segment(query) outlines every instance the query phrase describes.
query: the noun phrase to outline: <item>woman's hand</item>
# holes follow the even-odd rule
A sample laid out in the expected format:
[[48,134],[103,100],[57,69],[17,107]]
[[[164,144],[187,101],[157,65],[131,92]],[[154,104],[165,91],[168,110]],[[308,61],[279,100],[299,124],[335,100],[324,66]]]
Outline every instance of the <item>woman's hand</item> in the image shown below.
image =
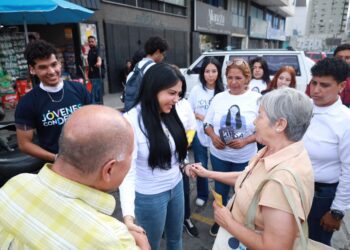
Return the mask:
[[198,163],[194,163],[196,164],[191,164],[191,168],[192,172],[196,175],[194,176],[205,177],[209,177],[209,175],[210,171],[205,168],[200,164]]
[[216,147],[214,148],[220,149],[224,149],[226,145],[221,139],[219,136],[213,133],[210,137],[214,146]]
[[229,142],[227,145],[228,146],[231,148],[238,149],[242,148],[248,144],[246,139],[244,138],[240,139],[235,139]]
[[197,175],[193,172],[192,167],[193,166],[199,163],[195,163],[193,164],[186,164],[184,167],[184,171],[187,176],[193,178],[191,179],[195,179]]
[[224,207],[226,206],[220,207],[214,200],[213,204],[214,212],[214,218],[215,220],[219,225],[227,230],[230,223],[233,219],[232,215],[228,208]]

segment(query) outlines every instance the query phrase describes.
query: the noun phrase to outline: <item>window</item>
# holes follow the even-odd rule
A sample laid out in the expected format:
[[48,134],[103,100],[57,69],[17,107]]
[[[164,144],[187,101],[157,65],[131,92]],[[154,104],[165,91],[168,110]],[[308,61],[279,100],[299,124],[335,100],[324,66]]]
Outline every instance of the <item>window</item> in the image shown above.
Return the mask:
[[233,56],[229,56],[229,61],[233,61],[235,59],[243,59],[247,62],[248,62],[253,59],[257,57],[256,55],[235,55]]
[[[296,73],[297,76],[301,76],[300,70],[300,66],[299,64],[297,55],[265,55],[261,57],[266,60],[266,61],[268,65],[269,69],[270,76],[272,76],[277,72],[280,67],[285,66],[291,66],[295,69]],[[240,58],[243,59],[248,62],[253,59],[257,57],[256,55],[233,55],[235,56],[230,56],[229,59],[231,61],[234,59]]]
[[216,7],[220,7],[224,9],[227,9],[227,0],[200,0],[200,1]]
[[[207,57],[203,57],[203,59],[198,62],[193,68],[192,70],[192,74],[199,74],[204,60]],[[220,65],[222,65],[224,60],[224,56],[214,56],[220,63]]]
[[271,26],[273,25],[272,20],[273,22],[273,17],[271,13],[267,12],[266,13],[265,19],[269,24],[270,22]]
[[300,69],[300,67],[297,55],[264,55],[263,57],[266,61],[268,65],[269,69],[270,75],[273,75],[277,72],[280,67],[285,66],[291,66],[295,69],[296,73],[297,76],[301,76]]
[[246,27],[245,23],[246,11],[246,5],[245,1],[241,0],[235,0],[232,2],[231,9],[232,14],[233,13],[232,18],[233,16],[233,20],[232,22],[233,26],[237,27],[244,28]]
[[250,8],[250,16],[258,19],[264,19],[264,15],[263,10],[258,8],[253,5]]
[[285,31],[285,19],[280,19],[280,29],[284,31]]
[[153,10],[155,11],[168,13],[177,15],[186,16],[187,14],[186,1],[184,0],[180,1],[180,0],[176,1],[164,0],[115,0],[108,0],[109,2],[113,2],[119,4],[123,4],[136,7],[139,8]]
[[279,29],[279,19],[276,15],[274,18],[273,16],[273,23],[272,27],[276,29]]

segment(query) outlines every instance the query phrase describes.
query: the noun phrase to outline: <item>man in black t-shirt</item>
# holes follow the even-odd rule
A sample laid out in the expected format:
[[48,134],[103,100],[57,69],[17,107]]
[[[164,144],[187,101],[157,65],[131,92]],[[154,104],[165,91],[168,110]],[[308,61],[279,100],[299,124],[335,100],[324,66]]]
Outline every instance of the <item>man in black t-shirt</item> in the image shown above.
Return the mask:
[[93,101],[96,103],[102,104],[102,72],[102,60],[100,56],[99,50],[96,45],[96,39],[93,35],[88,37],[88,42],[90,49],[88,53],[88,76],[91,81],[92,85],[92,92]]
[[[19,148],[25,153],[44,160],[53,162],[58,152],[58,140],[64,123],[73,112],[80,107],[91,103],[91,96],[82,84],[61,80],[61,65],[56,56],[56,51],[53,46],[43,41],[39,40],[28,44],[25,53],[25,57],[27,60],[31,74],[37,76],[40,80],[40,84],[36,86],[28,93],[22,97],[16,108],[15,115],[16,130]],[[39,145],[33,143],[33,137],[35,128],[38,136]]]

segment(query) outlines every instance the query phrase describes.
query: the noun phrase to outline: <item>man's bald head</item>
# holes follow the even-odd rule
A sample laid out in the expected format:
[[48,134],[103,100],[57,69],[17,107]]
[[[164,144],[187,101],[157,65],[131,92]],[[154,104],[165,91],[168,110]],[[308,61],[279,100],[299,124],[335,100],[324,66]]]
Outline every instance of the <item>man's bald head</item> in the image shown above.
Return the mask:
[[74,112],[65,125],[62,131],[59,141],[59,156],[66,162],[78,169],[85,174],[93,173],[104,164],[110,160],[115,159],[118,161],[123,161],[127,153],[129,153],[133,143],[133,132],[130,125],[120,112],[108,107],[96,105],[89,105],[81,108]]

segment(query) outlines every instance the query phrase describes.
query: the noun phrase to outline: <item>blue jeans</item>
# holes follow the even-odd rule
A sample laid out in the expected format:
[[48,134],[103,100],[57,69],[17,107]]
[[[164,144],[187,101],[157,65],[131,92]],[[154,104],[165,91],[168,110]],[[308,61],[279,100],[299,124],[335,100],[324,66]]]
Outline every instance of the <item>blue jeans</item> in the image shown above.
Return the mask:
[[93,79],[90,79],[92,84],[92,90],[91,92],[93,103],[100,104],[102,104],[102,84],[101,79],[97,78]]
[[172,189],[158,194],[150,195],[146,195],[136,192],[135,205],[135,213],[137,222],[146,231],[149,242],[151,246],[152,250],[158,250],[160,246],[160,242],[163,232],[165,232],[167,250],[182,250],[182,235],[184,216],[184,203],[183,182],[182,180]]
[[[204,168],[208,169],[208,151],[207,147],[203,146],[200,142],[196,133],[192,143],[192,148],[194,155],[194,159],[196,163],[200,162]],[[208,179],[206,178],[201,177],[197,177],[197,197],[205,201],[209,200],[208,199],[208,191],[209,193],[208,184]]]
[[[242,163],[236,163],[222,160],[218,158],[211,154],[210,153],[210,157],[212,165],[214,171],[225,172],[234,172],[243,171],[248,164],[248,162]],[[215,181],[215,191],[220,194],[222,195],[223,205],[226,205],[228,200],[228,195],[230,190],[230,186],[227,185],[217,181]]]
[[332,237],[333,232],[324,231],[322,226],[320,226],[320,222],[323,215],[329,211],[333,201],[334,200],[337,187],[337,184],[329,185],[319,185],[315,184],[315,191],[312,206],[308,218],[309,234],[309,238],[322,243],[329,245]]

